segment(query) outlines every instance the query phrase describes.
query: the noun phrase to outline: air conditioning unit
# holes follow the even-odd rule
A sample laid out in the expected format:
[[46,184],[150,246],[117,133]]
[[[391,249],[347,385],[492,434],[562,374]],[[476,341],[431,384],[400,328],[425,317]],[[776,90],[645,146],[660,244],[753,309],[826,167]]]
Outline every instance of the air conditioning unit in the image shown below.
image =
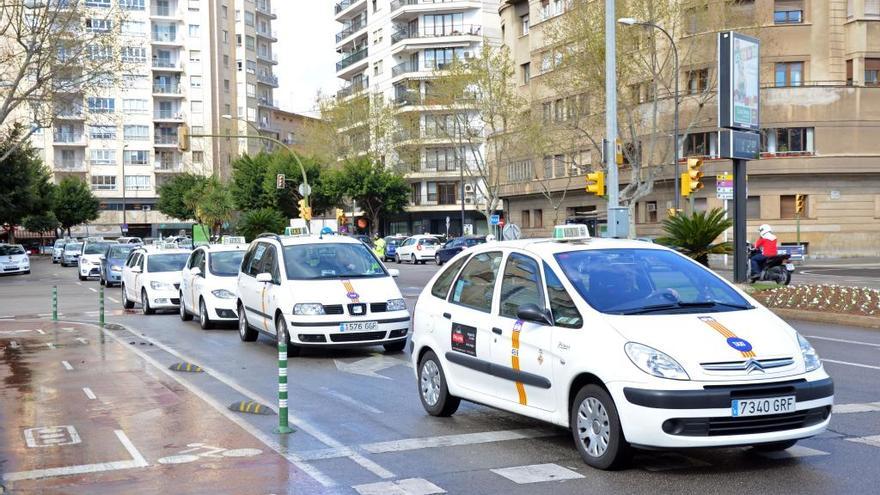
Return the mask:
[[469,205],[473,205],[474,203],[474,198],[472,197],[466,197],[465,200],[465,204]]
[[466,194],[467,193],[473,193],[474,191],[474,186],[471,184],[465,184],[464,189]]
[[655,212],[657,208],[657,207],[656,203],[652,202],[650,202],[646,204],[646,208],[647,212]]
[[463,52],[463,56],[465,59],[469,59],[473,58],[473,52],[469,51],[465,51]]

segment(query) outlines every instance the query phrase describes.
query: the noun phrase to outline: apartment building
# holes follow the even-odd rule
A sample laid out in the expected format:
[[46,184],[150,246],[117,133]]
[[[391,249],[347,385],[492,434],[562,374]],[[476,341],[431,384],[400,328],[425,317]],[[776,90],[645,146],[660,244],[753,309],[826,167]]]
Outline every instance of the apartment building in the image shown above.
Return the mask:
[[[155,208],[158,187],[176,175],[185,172],[229,178],[231,163],[239,154],[259,149],[259,141],[251,139],[193,137],[188,151],[178,150],[178,126],[187,125],[193,135],[248,135],[272,130],[273,91],[278,81],[271,71],[275,63],[271,25],[276,16],[267,0],[114,0],[99,0],[84,3],[102,22],[86,22],[86,29],[114,30],[119,36],[118,50],[106,56],[119,56],[133,68],[118,84],[109,85],[97,94],[85,94],[76,86],[68,86],[61,105],[56,110],[52,127],[44,129],[31,140],[44,150],[44,158],[57,180],[70,174],[85,179],[101,202],[101,216],[88,227],[89,234],[119,235],[124,222],[130,235],[151,236],[173,233],[190,225],[160,214]],[[119,16],[108,15],[104,9],[117,9]]]
[[[876,139],[880,116],[880,3],[875,0],[756,0],[736,3],[738,14],[747,17],[748,33],[761,39],[761,110],[762,140],[761,159],[748,163],[748,231],[751,238],[760,224],[772,224],[782,243],[795,243],[799,222],[800,238],[812,256],[880,255],[880,140]],[[570,147],[544,156],[526,156],[500,163],[507,221],[519,224],[528,237],[549,234],[553,205],[542,192],[544,185],[555,194],[560,218],[595,215],[604,218],[606,200],[584,192],[584,173],[601,168],[601,151],[581,142],[586,158],[579,160],[583,167],[558,167],[553,165],[573,152]],[[679,75],[682,122],[692,123],[680,152],[682,157],[703,157],[706,187],[695,194],[696,210],[725,206],[716,194],[715,176],[733,170],[730,161],[719,158],[715,98],[708,101],[700,119],[693,119],[697,99],[690,96],[715,87],[715,27],[701,25],[706,17],[687,13],[684,25],[674,36],[681,52],[697,47],[683,64]],[[533,111],[548,114],[548,132],[557,120],[564,118],[567,100],[548,88],[537,67],[542,67],[547,51],[540,36],[545,25],[565,13],[567,3],[560,0],[504,0],[498,4],[505,40],[517,65],[517,81],[524,95],[531,100]],[[636,236],[660,236],[667,209],[673,206],[674,191],[671,172],[658,177],[651,194],[639,200],[634,207]],[[665,94],[659,107],[662,133],[672,134],[671,94]],[[640,81],[629,81],[630,97],[640,98],[647,106],[654,98]],[[806,195],[806,210],[798,220],[794,201],[797,194]],[[626,164],[620,168],[621,188],[627,184],[629,169]],[[602,97],[593,99],[594,106],[601,107]],[[640,146],[626,143],[638,152],[643,153]]]
[[[479,211],[481,196],[479,182],[466,173],[468,150],[461,149],[461,144],[443,131],[444,124],[452,115],[431,103],[431,86],[435,71],[458,59],[469,58],[478,53],[484,40],[497,44],[500,38],[497,0],[343,0],[335,5],[335,15],[342,28],[336,35],[336,50],[339,55],[336,65],[336,76],[345,81],[336,98],[355,98],[378,94],[393,109],[391,143],[384,158],[386,164],[404,172],[412,188],[410,204],[404,214],[386,219],[381,231],[388,233],[445,233],[448,217],[450,233],[462,234],[462,205],[464,201],[464,231],[487,233],[486,219]],[[366,144],[372,136],[356,137],[357,142]]]

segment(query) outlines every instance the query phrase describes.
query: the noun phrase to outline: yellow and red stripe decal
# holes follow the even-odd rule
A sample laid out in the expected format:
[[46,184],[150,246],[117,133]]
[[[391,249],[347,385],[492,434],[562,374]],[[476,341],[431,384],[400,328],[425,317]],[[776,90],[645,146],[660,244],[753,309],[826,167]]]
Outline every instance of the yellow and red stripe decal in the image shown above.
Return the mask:
[[756,357],[756,355],[750,344],[743,339],[737,336],[730,330],[712,317],[707,316],[703,316],[698,318],[705,323],[727,339],[728,343],[731,347],[736,348],[731,342],[732,340],[741,342],[746,344],[747,349],[738,350],[744,358],[751,358]]
[[342,283],[346,291],[346,295],[352,303],[359,303],[359,294],[355,290],[350,280],[341,280]]
[[[520,371],[519,353],[520,347],[520,333],[522,328],[523,322],[522,320],[517,320],[514,325],[512,332],[511,366],[516,372]],[[522,382],[516,381],[515,383],[518,395],[520,405],[527,405],[527,395]]]
[[[266,301],[265,303],[266,285],[268,284],[261,284],[263,285],[261,293],[261,308],[264,315],[266,314]],[[267,318],[261,317],[265,331],[268,332],[268,325]]]

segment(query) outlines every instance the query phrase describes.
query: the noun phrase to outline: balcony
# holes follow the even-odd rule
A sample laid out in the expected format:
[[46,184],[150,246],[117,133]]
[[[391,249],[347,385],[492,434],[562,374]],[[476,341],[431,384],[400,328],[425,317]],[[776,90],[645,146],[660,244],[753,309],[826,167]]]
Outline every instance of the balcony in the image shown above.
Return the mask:
[[271,8],[264,2],[263,3],[257,2],[255,6],[255,12],[269,17],[272,19],[277,19],[277,9]]
[[86,168],[84,162],[75,160],[60,160],[55,162],[55,171],[60,172],[86,172]]
[[343,0],[335,5],[335,14],[339,15],[338,14],[348,9],[354,5],[361,3],[366,3],[365,0]]
[[423,39],[440,38],[460,36],[482,36],[482,26],[478,25],[462,25],[446,29],[414,30],[403,29],[392,34],[391,40],[392,44],[409,39]]
[[161,31],[153,30],[151,38],[153,43],[168,44],[182,44],[182,40],[178,38],[176,31],[167,31],[163,30]]
[[154,144],[157,146],[176,146],[178,143],[177,135],[167,135],[157,134],[154,138]]
[[[434,13],[458,10],[458,11],[481,6],[482,2],[478,0],[393,0],[390,5],[390,12],[392,20],[399,17],[402,18],[405,14],[408,19],[416,17],[421,13],[429,12]],[[412,9],[405,9],[405,7],[416,7]]]
[[345,98],[352,95],[360,92],[369,87],[369,77],[365,77],[355,82],[354,80],[350,83],[337,91],[336,96],[339,99]]
[[80,133],[61,131],[59,132],[55,132],[53,136],[53,141],[56,145],[79,146],[85,146],[84,136]]
[[258,105],[266,108],[277,109],[279,108],[277,100],[271,98],[262,96],[258,98]]
[[150,13],[151,17],[158,17],[163,18],[174,17],[178,17],[179,15],[178,9],[169,5],[153,5]]
[[270,32],[271,31],[265,30],[267,31],[257,29],[255,34],[259,37],[265,38],[270,40],[274,42],[277,41],[277,31],[274,30]]
[[156,110],[154,113],[154,120],[182,121],[184,120],[184,116],[182,112],[178,110]]
[[278,64],[278,58],[277,54],[257,52],[257,59],[264,62],[271,64]]
[[392,77],[396,77],[405,74],[419,71],[418,63],[407,61],[397,65],[392,68]]
[[183,172],[183,166],[181,162],[177,160],[164,160],[160,161],[154,162],[154,171],[158,173],[179,173]]
[[278,132],[281,130],[277,126],[273,125],[268,119],[263,119],[258,122],[258,127],[260,130],[272,132]]
[[367,24],[365,15],[363,18],[358,18],[357,21],[348,26],[338,33],[336,35],[336,43],[339,43],[353,34],[366,28]]
[[175,84],[153,84],[153,94],[159,96],[157,95],[170,96],[183,96],[182,89],[181,85]]
[[85,118],[82,108],[67,108],[65,109],[57,109],[54,116],[56,120],[84,120]]
[[359,50],[352,53],[346,55],[343,59],[336,63],[336,71],[339,72],[349,67],[355,63],[365,59],[368,55],[368,51],[367,46]]
[[154,70],[175,71],[182,71],[182,69],[177,61],[166,59],[156,59],[155,57],[152,61],[152,67]]
[[270,73],[258,73],[257,78],[258,82],[277,88],[278,86],[278,77]]

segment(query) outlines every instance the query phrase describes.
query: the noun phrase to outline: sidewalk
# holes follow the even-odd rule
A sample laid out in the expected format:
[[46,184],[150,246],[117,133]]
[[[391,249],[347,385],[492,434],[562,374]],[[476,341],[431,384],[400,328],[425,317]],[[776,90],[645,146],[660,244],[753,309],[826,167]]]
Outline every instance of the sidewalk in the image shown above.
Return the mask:
[[157,494],[178,493],[321,493],[321,488],[308,476],[194,395],[93,325],[16,320],[0,322],[0,478],[0,485],[13,494],[56,493],[89,495],[117,493]]

